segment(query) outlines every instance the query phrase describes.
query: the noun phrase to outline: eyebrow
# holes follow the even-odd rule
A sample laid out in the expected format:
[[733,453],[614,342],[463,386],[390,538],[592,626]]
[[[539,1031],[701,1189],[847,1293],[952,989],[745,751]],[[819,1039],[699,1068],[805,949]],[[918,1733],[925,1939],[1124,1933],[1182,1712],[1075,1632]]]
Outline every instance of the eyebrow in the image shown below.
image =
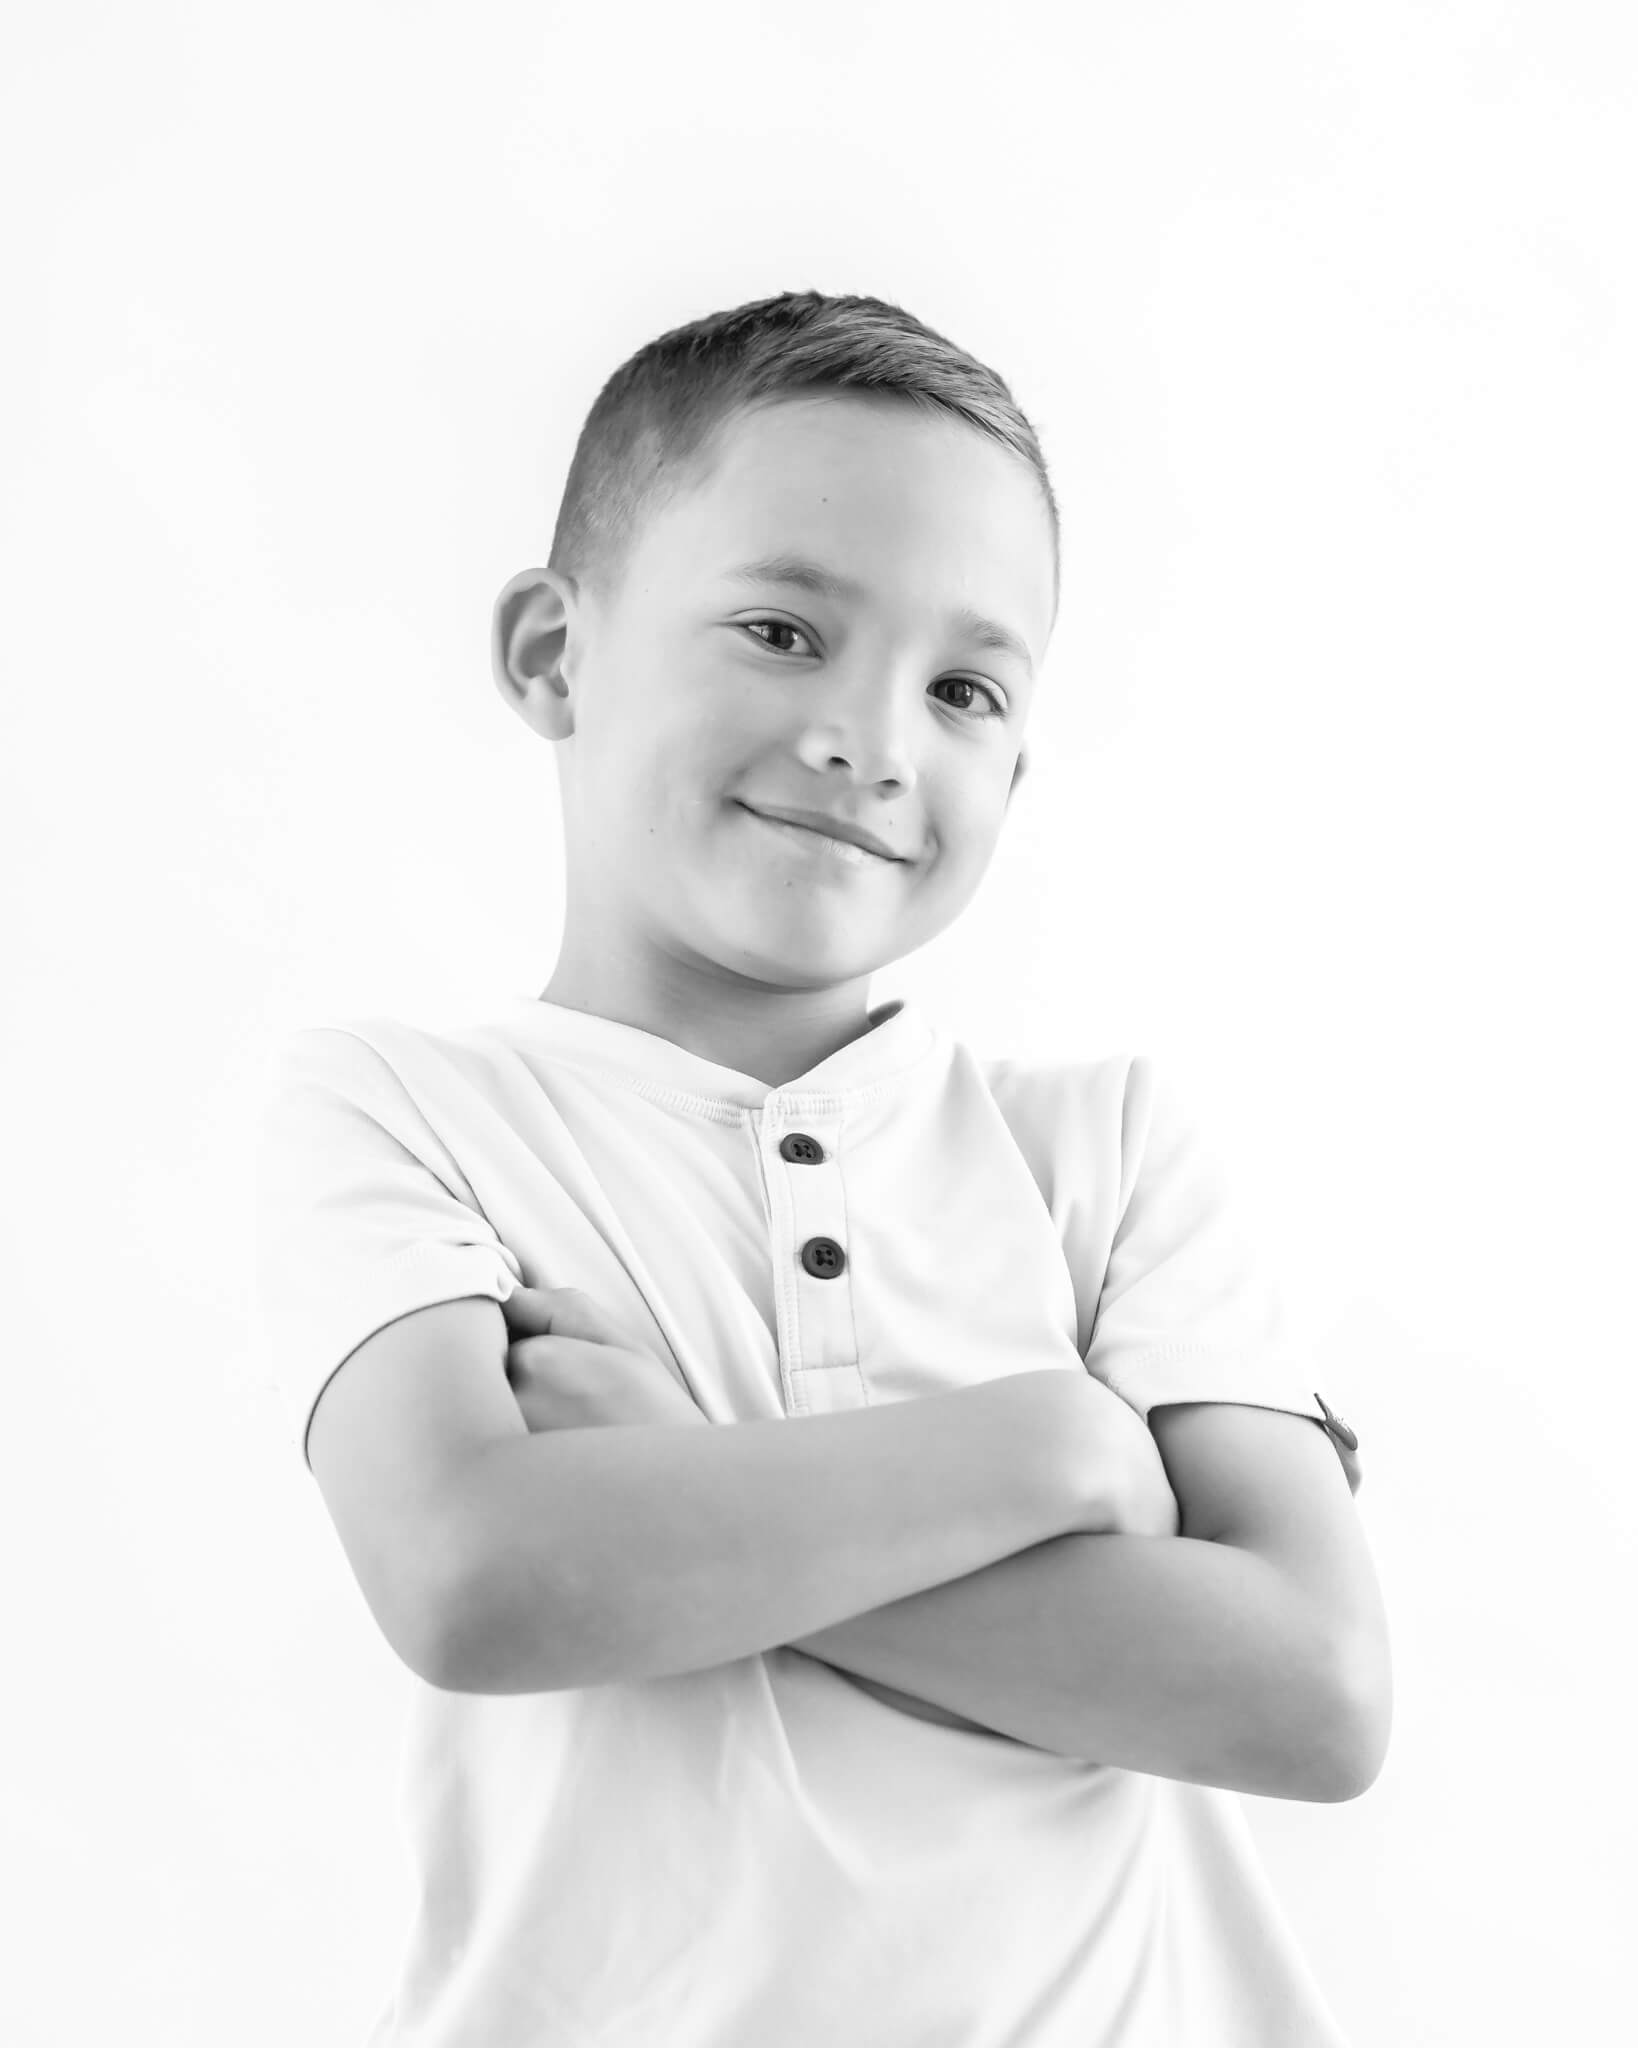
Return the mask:
[[[865,585],[806,559],[789,553],[775,553],[724,571],[727,580],[759,584],[775,583],[806,590],[833,600],[866,597]],[[978,646],[1016,656],[1033,676],[1033,662],[1027,645],[1016,632],[964,605],[948,613],[948,625]]]

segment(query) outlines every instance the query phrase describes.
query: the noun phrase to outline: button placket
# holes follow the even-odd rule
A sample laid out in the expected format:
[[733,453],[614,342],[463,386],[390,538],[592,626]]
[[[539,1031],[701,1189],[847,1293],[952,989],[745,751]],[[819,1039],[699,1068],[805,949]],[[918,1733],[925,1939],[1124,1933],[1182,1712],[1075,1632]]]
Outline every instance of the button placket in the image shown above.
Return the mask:
[[833,1104],[799,1097],[764,1105],[769,1120],[763,1134],[764,1165],[771,1206],[771,1252],[776,1272],[781,1368],[788,1411],[793,1414],[828,1412],[867,1405],[858,1362],[852,1306],[852,1271],[840,1158],[841,1113]]

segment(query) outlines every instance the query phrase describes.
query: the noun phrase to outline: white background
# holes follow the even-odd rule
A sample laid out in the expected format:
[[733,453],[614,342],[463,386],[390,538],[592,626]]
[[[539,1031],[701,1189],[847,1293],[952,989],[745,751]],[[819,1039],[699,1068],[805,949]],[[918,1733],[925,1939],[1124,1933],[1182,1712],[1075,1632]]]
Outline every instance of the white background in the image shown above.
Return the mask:
[[403,1690],[253,1354],[246,1135],[267,1049],[289,1026],[378,1010],[449,1022],[546,983],[560,930],[559,819],[550,751],[505,710],[487,669],[490,602],[512,571],[544,559],[575,435],[603,379],[662,329],[785,288],[870,293],[902,304],[999,370],[1041,432],[1064,512],[1065,598],[1030,732],[1031,769],[979,899],[935,946],[881,975],[987,1054],[1154,1053],[1226,1145],[1313,1349],[1315,1381],[1363,1438],[1365,1516],[1392,1617],[1398,1701],[1391,1758],[1369,1794],[1341,1807],[1246,1801],[1283,1901],[1355,2048],[1603,2039],[1630,2008],[1634,1339],[1633,689],[1635,52],[1624,9],[1579,5],[887,6],[41,6],[8,30],[4,420],[7,1270],[7,1939],[0,2030],[7,2042],[359,2048],[390,1988],[410,1906],[394,1799]]

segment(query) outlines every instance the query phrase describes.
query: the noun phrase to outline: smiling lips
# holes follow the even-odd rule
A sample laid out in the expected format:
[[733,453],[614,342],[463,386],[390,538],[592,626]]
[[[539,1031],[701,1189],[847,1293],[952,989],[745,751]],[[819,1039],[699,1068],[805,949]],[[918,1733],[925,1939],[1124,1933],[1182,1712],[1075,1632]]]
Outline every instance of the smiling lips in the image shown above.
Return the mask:
[[748,812],[789,837],[793,843],[811,842],[811,850],[827,852],[851,865],[863,865],[878,860],[892,864],[902,859],[880,840],[860,826],[824,813],[796,809],[758,810],[742,805]]

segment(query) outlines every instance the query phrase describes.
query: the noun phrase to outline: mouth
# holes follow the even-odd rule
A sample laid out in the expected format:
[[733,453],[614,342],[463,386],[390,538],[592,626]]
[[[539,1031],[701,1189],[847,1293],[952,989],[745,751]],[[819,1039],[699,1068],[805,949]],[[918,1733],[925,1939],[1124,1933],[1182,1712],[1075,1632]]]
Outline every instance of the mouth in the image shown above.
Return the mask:
[[885,868],[903,863],[849,841],[834,837],[815,828],[768,816],[740,803],[739,807],[794,852],[849,869]]

